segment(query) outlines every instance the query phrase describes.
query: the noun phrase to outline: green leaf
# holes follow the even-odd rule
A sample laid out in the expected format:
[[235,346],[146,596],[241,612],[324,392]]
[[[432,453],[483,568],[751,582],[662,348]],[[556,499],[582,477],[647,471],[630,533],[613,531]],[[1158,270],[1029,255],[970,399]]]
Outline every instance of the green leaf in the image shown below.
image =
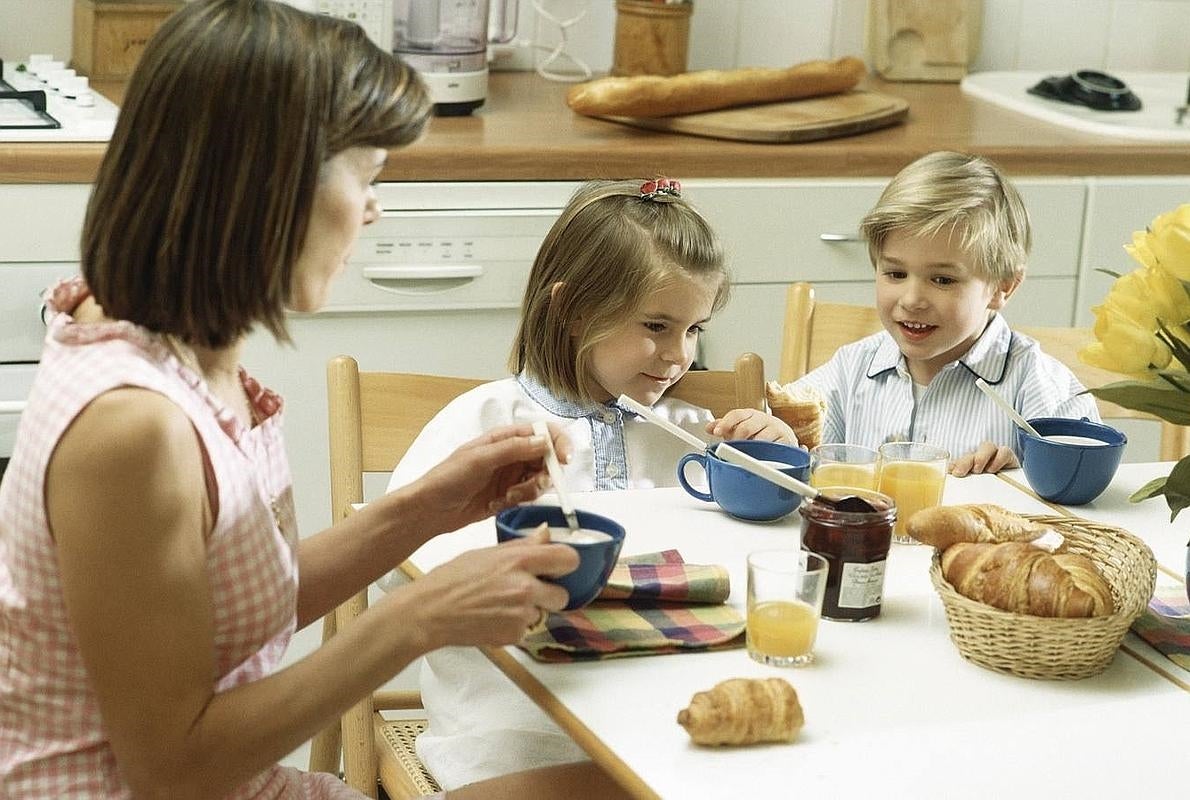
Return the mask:
[[1164,494],[1163,489],[1167,480],[1167,476],[1161,476],[1150,481],[1129,496],[1129,502],[1136,503]]
[[1163,490],[1168,505],[1171,512],[1170,521],[1174,520],[1181,511],[1190,505],[1190,457],[1184,457],[1174,466],[1166,480]]
[[1180,370],[1158,370],[1157,375],[1176,389],[1184,393],[1190,394],[1190,374]]
[[1116,279],[1122,277],[1122,273],[1117,272],[1109,269],[1103,268],[1096,268],[1095,271],[1108,275]]
[[1088,389],[1089,393],[1098,398],[1114,403],[1123,407],[1153,414],[1167,421],[1181,425],[1190,425],[1190,393],[1173,388],[1151,381],[1138,381],[1132,380],[1115,382],[1101,387]]

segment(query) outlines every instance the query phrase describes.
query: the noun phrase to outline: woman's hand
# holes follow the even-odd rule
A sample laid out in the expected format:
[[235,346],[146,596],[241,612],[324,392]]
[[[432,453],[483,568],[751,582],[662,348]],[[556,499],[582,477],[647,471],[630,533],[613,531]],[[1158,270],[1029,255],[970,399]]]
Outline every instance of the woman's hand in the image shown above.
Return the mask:
[[[459,448],[436,467],[407,487],[427,526],[438,532],[452,531],[511,506],[530,501],[538,497],[549,484],[544,458],[547,448],[547,440],[534,434],[531,425],[524,424],[494,429]],[[552,424],[549,430],[560,462],[568,463],[571,451],[570,441]]]
[[777,417],[754,409],[734,409],[721,418],[712,421],[706,425],[706,433],[726,440],[737,439],[752,439],[797,445],[798,441],[791,427]]
[[985,441],[978,446],[976,450],[966,454],[954,460],[950,466],[950,474],[956,477],[964,477],[970,474],[993,474],[1005,469],[1018,467],[1019,463],[1015,454],[1011,448],[997,445],[990,441]]
[[542,611],[558,611],[565,607],[569,599],[566,589],[539,578],[563,576],[577,568],[579,561],[576,549],[564,544],[550,544],[547,525],[543,524],[526,538],[491,547],[467,552],[434,569],[411,585],[392,593],[389,597],[396,597],[407,591],[420,593],[416,607],[431,649],[447,645],[500,646],[518,642],[529,628],[541,619]]

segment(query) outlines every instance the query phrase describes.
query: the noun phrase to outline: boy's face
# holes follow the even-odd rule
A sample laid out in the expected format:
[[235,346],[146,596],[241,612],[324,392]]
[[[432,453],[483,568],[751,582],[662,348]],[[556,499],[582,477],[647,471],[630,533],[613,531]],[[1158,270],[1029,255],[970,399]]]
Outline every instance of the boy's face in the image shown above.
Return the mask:
[[618,325],[614,332],[593,347],[591,361],[595,379],[607,394],[599,400],[605,401],[623,394],[650,407],[688,370],[695,356],[700,332],[710,317],[720,278],[704,279],[682,275],[648,296],[638,310]]
[[976,272],[974,259],[947,230],[931,236],[915,236],[902,232],[894,232],[885,239],[876,266],[877,307],[883,325],[897,343],[906,360],[911,375],[917,383],[926,384],[947,364],[963,356],[983,332],[992,311],[1002,308],[1020,279],[1001,285],[982,277]]

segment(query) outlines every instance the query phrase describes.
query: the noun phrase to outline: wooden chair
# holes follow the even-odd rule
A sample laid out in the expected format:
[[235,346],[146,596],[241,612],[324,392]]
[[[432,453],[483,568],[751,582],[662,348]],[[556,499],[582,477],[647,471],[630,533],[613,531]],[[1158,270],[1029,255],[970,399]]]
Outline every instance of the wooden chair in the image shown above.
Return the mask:
[[[431,418],[452,399],[485,381],[473,379],[399,373],[361,372],[354,358],[339,355],[327,365],[332,517],[336,522],[348,515],[351,505],[364,500],[363,481],[365,473],[390,473]],[[341,756],[346,783],[375,798],[378,780],[392,800],[402,800],[438,791],[438,785],[417,758],[413,743],[426,724],[424,719],[386,720],[380,711],[421,709],[421,697],[417,691],[382,691],[365,698],[345,714],[340,723],[317,734],[311,748],[310,770],[337,772]],[[764,409],[764,371],[762,358],[750,352],[740,356],[733,371],[691,371],[666,394],[711,410],[717,417],[737,407]],[[323,620],[323,642],[367,608],[367,591],[362,591]]]
[[[782,383],[793,381],[829,360],[838,348],[880,330],[882,326],[875,307],[832,303],[816,303],[813,285],[800,281],[788,286],[779,378]],[[1077,352],[1095,339],[1091,330],[1086,328],[1070,328],[1013,326],[1016,330],[1038,341],[1043,351],[1065,364],[1085,387],[1095,387],[1122,379],[1121,375],[1086,364],[1078,358]],[[1176,460],[1190,452],[1190,438],[1185,427],[1173,424],[1146,413],[1124,408],[1097,398],[1096,402],[1102,419],[1130,419],[1155,420],[1160,423],[1160,460]]]

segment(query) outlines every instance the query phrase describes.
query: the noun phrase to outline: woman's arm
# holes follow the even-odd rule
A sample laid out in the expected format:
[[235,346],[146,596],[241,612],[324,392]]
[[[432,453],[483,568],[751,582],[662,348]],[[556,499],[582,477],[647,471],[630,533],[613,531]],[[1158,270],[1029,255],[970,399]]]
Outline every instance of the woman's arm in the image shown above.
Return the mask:
[[[564,589],[534,579],[533,574],[561,575],[575,566],[571,548],[536,543],[476,551],[445,565],[414,585],[388,596],[314,654],[267,678],[215,694],[214,615],[206,571],[205,537],[212,523],[198,438],[186,416],[165,397],[140,389],[117,389],[96,399],[78,418],[59,443],[47,471],[46,501],[67,609],[121,772],[137,797],[219,797],[279,759],[420,654],[445,644],[501,644],[513,642],[538,616],[538,607],[558,609],[566,602]],[[526,446],[511,440],[504,447]]]

